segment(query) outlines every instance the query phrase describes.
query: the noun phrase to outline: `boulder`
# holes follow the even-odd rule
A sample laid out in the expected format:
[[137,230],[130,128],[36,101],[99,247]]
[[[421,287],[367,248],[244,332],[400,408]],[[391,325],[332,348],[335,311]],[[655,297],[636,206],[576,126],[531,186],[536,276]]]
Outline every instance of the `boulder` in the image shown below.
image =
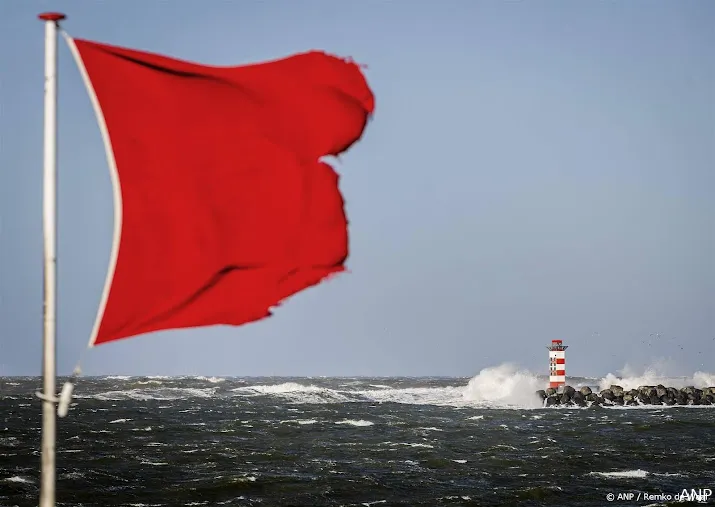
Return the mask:
[[591,388],[587,386],[582,386],[579,391],[583,396],[587,396],[591,394],[592,392]]
[[582,406],[582,407],[587,405],[586,401],[583,395],[579,392],[575,392],[572,397],[572,402],[578,406]]
[[657,390],[655,387],[649,386],[642,386],[637,389],[638,393],[643,394],[644,397],[649,398],[650,398],[657,395]]
[[610,389],[606,389],[600,392],[601,399],[602,398],[611,401],[616,397]]
[[650,398],[647,394],[640,392],[639,392],[636,398],[640,403],[646,404],[650,403]]
[[611,385],[609,389],[614,395],[618,396],[622,395],[624,390],[621,386],[617,385]]

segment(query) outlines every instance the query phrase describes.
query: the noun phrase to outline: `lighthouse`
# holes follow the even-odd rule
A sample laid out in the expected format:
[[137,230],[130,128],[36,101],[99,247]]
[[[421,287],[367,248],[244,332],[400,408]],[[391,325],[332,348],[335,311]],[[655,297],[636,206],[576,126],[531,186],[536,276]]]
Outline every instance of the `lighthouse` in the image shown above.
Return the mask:
[[563,344],[562,340],[552,340],[551,345],[547,347],[549,351],[549,361],[550,365],[549,380],[549,387],[558,388],[561,386],[565,385],[565,349],[568,347]]

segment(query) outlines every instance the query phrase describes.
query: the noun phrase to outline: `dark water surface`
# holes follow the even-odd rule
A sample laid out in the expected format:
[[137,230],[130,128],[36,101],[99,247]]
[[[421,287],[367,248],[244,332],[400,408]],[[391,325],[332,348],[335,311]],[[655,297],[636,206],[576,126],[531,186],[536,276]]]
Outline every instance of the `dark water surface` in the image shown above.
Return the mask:
[[[509,505],[663,505],[669,502],[644,499],[642,493],[675,495],[684,489],[715,488],[715,410],[711,407],[546,409],[508,408],[502,403],[480,400],[465,388],[469,379],[395,379],[265,378],[252,379],[110,377],[79,380],[76,404],[58,426],[58,506],[319,506],[402,505],[406,506]],[[0,507],[37,505],[39,489],[40,402],[31,394],[41,385],[38,378],[0,378]],[[607,493],[641,493],[641,499],[607,502]]]

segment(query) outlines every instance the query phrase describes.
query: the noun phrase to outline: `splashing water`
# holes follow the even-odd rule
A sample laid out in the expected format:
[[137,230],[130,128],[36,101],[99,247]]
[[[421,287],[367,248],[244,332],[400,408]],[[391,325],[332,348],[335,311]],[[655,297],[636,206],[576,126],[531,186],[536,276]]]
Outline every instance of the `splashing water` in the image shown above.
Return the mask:
[[519,370],[515,365],[507,363],[494,367],[482,369],[480,373],[470,380],[463,392],[463,398],[470,401],[485,402],[490,404],[518,406],[526,408],[536,408],[541,406],[541,402],[534,397],[534,392],[543,387],[543,381],[539,380],[535,374],[525,370]]
[[639,373],[628,365],[625,365],[623,369],[616,375],[609,373],[599,381],[599,389],[603,390],[614,384],[618,385],[627,390],[634,389],[646,385],[656,385],[660,384],[669,387],[681,388],[687,386],[692,386],[699,388],[709,387],[715,385],[715,374],[698,371],[690,377],[665,376],[658,365],[646,367],[642,373]]
[[699,388],[715,386],[715,374],[698,371],[693,376],[693,386]]

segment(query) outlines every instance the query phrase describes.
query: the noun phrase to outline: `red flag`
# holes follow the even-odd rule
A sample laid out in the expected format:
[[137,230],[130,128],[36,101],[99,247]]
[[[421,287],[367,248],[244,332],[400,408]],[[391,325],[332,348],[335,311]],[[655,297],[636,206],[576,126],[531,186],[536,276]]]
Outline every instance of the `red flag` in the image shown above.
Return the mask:
[[154,54],[86,41],[69,41],[92,97],[106,146],[115,194],[115,237],[106,284],[90,346],[153,331],[220,324],[239,325],[269,316],[271,306],[341,270],[348,253],[347,223],[336,172],[319,158],[342,153],[360,138],[374,107],[373,95],[357,64],[315,51],[265,63],[231,67],[204,66]]

